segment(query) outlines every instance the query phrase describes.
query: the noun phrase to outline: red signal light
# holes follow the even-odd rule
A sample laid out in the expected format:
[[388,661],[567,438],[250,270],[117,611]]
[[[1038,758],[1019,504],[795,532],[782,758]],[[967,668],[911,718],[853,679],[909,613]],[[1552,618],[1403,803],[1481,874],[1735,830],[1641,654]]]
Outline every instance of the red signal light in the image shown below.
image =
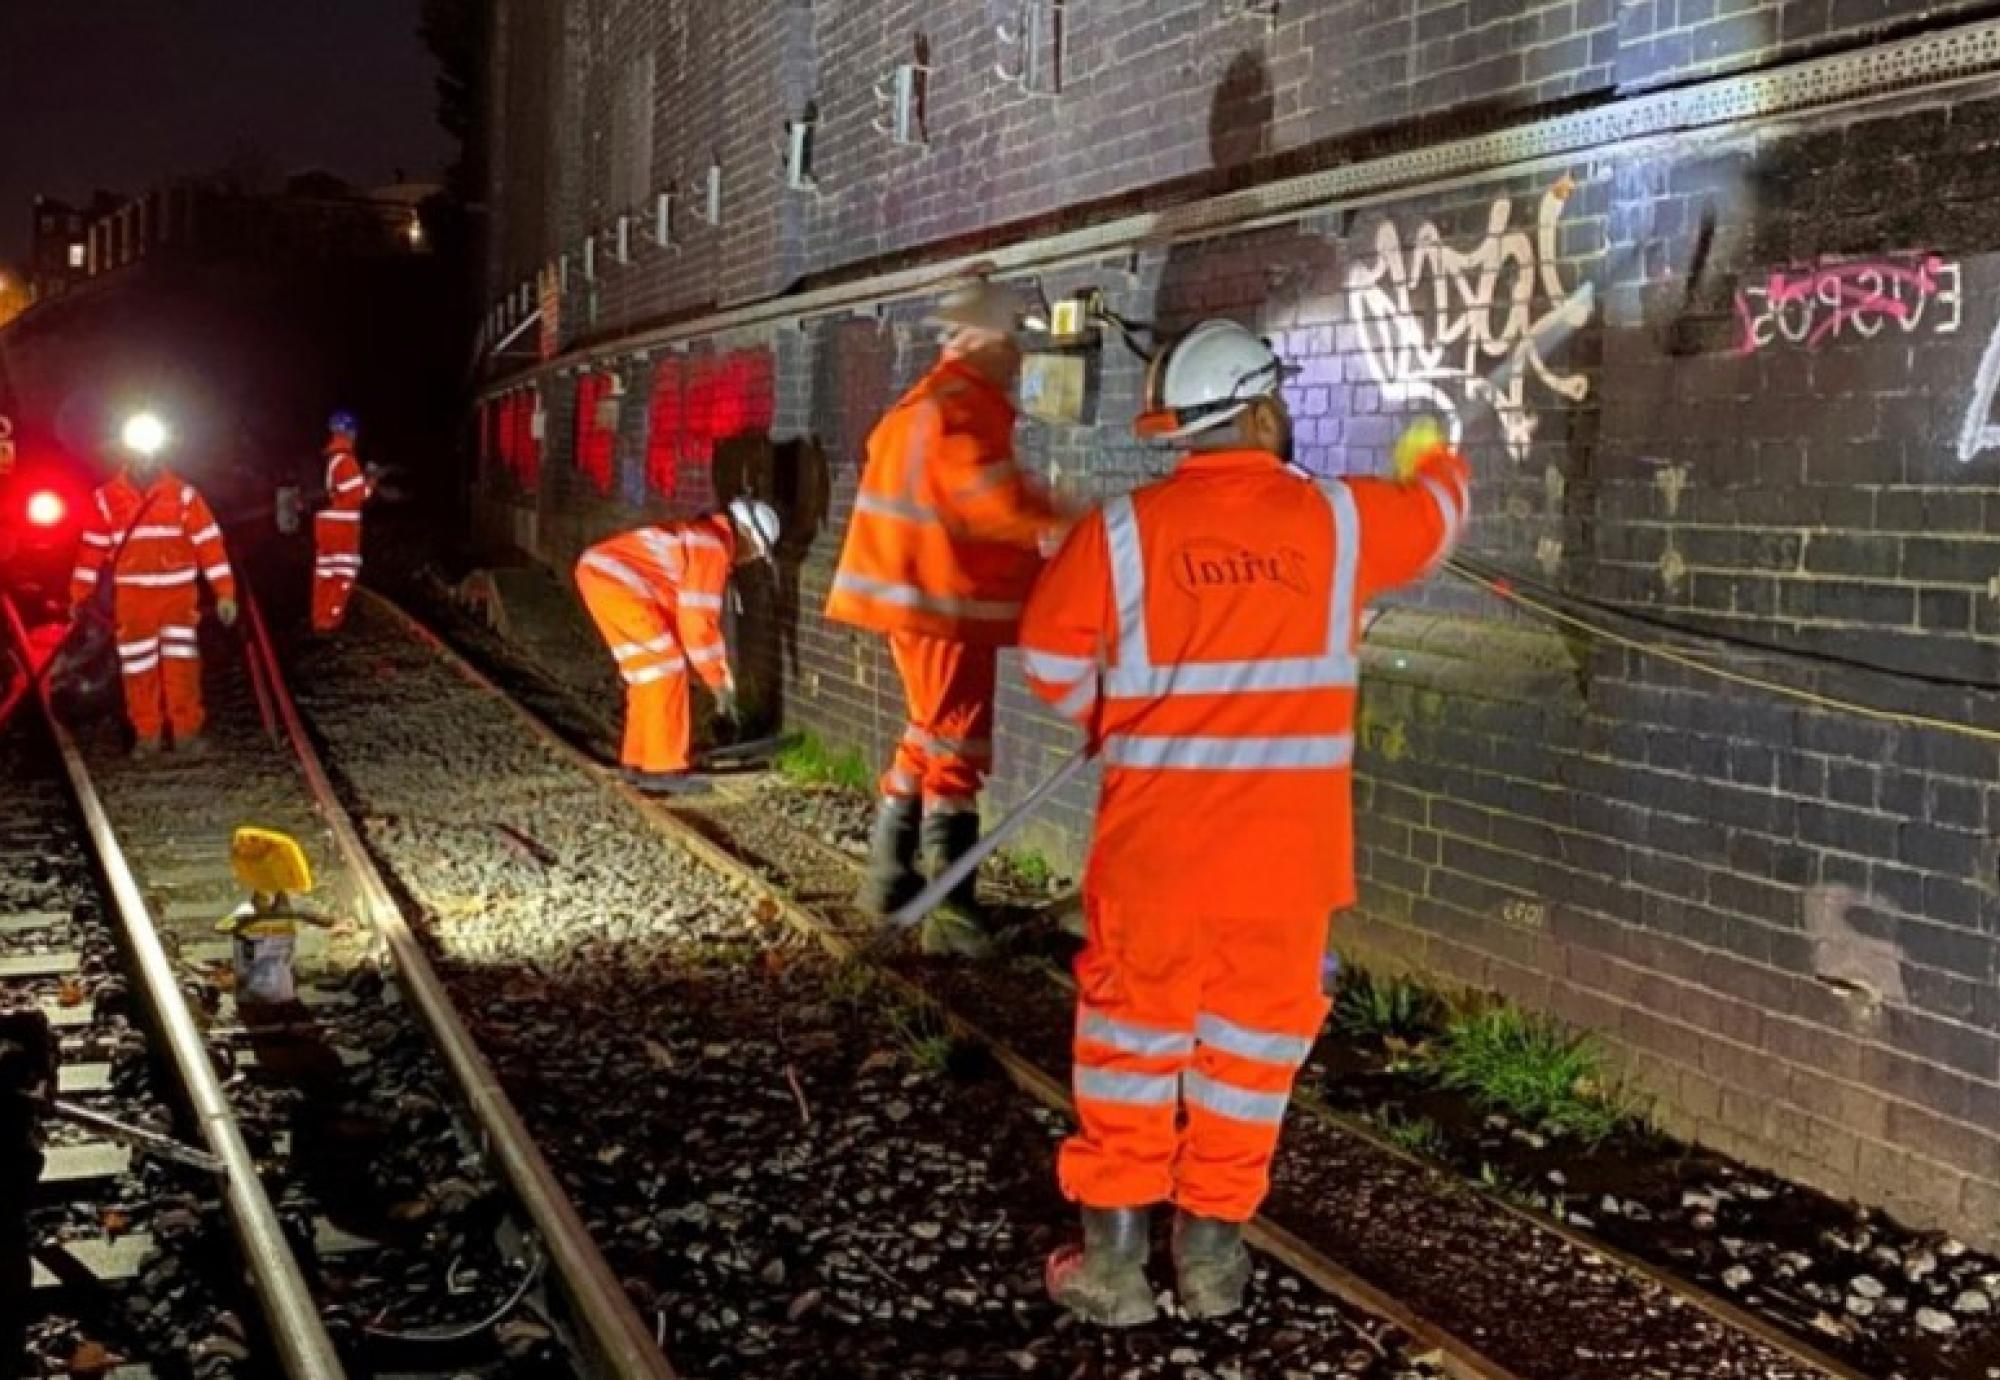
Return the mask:
[[40,527],[55,527],[62,523],[66,514],[66,506],[60,495],[52,491],[43,490],[35,493],[28,499],[26,514],[29,524]]

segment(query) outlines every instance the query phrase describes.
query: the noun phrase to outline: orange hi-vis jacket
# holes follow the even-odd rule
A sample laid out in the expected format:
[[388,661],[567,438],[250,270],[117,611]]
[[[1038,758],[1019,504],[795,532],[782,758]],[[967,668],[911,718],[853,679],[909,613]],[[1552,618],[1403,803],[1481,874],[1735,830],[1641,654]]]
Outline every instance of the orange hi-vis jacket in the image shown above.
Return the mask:
[[104,574],[104,563],[116,554],[111,579],[121,590],[186,588],[191,596],[198,578],[205,578],[217,599],[235,599],[235,580],[218,525],[207,503],[195,489],[164,468],[143,493],[122,472],[97,490],[88,525],[83,530],[71,587],[71,602],[79,605],[94,592]]
[[372,492],[372,487],[352,448],[329,446],[325,485],[328,497],[326,512],[359,514]]
[[1325,913],[1354,901],[1351,786],[1360,611],[1372,597],[1425,575],[1447,555],[1466,522],[1470,469],[1442,445],[1423,457],[1408,485],[1366,477],[1317,482],[1266,452],[1236,451],[1193,454],[1168,478],[1108,503],[1075,529],[1032,593],[1020,631],[1027,673],[1035,692],[1084,725],[1105,769],[1087,885],[1093,893],[1132,908],[1224,918]]
[[689,667],[710,689],[722,686],[729,678],[723,623],[724,598],[734,564],[737,536],[728,515],[720,513],[687,521],[637,528],[590,547],[578,564],[611,581],[639,600],[671,613],[671,622],[653,642],[613,646],[627,684],[641,685]]
[[884,416],[869,438],[865,468],[826,613],[833,620],[886,633],[907,632],[984,645],[1012,645],[1024,598],[1039,568],[1038,540],[1060,521],[1050,497],[1022,473],[1013,456],[1015,409],[1002,390],[962,363],[946,359]]

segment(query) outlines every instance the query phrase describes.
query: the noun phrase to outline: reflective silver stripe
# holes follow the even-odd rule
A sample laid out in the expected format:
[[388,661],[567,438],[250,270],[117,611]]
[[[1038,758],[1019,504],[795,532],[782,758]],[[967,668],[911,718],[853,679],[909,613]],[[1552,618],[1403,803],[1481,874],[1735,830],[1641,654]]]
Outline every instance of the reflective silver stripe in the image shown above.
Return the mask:
[[1097,679],[1088,679],[1078,683],[1053,706],[1060,713],[1073,720],[1080,720],[1095,706],[1099,698]]
[[610,556],[595,552],[586,552],[579,564],[598,571],[645,598],[653,598],[652,591],[643,578],[629,566]]
[[614,656],[620,660],[648,653],[661,653],[674,651],[677,647],[677,640],[670,634],[664,634],[642,643],[626,643],[618,644],[612,648]]
[[727,553],[727,547],[720,539],[704,532],[692,531],[682,534],[681,540],[686,548],[693,549],[698,548]]
[[184,485],[181,494],[183,506],[191,506],[196,500],[198,496],[191,486]]
[[162,647],[161,656],[172,659],[198,660],[200,656],[199,647],[191,645],[172,644]]
[[976,813],[978,809],[978,801],[975,797],[952,796],[928,796],[923,804],[926,813],[933,815]]
[[160,654],[153,653],[144,658],[121,662],[121,672],[127,676],[135,676],[156,669],[160,663]]
[[867,493],[857,495],[854,505],[854,512],[923,524],[934,524],[940,521],[937,514],[929,507],[916,501],[882,497]]
[[211,581],[215,581],[227,578],[232,578],[232,571],[230,566],[226,561],[203,568],[202,574]]
[[683,539],[658,528],[643,528],[638,533],[641,542],[670,578],[677,580],[685,573],[686,555]]
[[1274,1125],[1282,1123],[1289,1099],[1285,1093],[1269,1093],[1246,1089],[1211,1078],[1195,1070],[1185,1072],[1183,1086],[1187,1102],[1235,1120]]
[[1080,1009],[1078,1036],[1132,1054],[1146,1056],[1187,1056],[1193,1053],[1194,1036],[1184,1032],[1167,1031],[1120,1021],[1087,1006]]
[[357,477],[341,482],[334,487],[337,492],[347,492],[357,489],[366,487],[366,478]]
[[678,658],[671,661],[633,671],[624,672],[623,677],[628,684],[637,685],[651,683],[672,675],[682,673],[685,669],[685,663]]
[[78,567],[73,573],[73,580],[89,584],[96,584],[99,579],[99,572],[94,568]]
[[219,525],[212,523],[209,526],[191,535],[189,539],[192,543],[198,544],[220,537]]
[[127,643],[118,644],[117,649],[120,657],[135,657],[147,654],[158,649],[160,638],[154,637]]
[[1172,1106],[1177,1100],[1177,1075],[1153,1075],[1110,1071],[1079,1065],[1074,1071],[1075,1096],[1096,1101],[1146,1106]]
[[1445,533],[1440,549],[1440,558],[1449,554],[1459,541],[1465,520],[1457,501],[1444,483],[1433,476],[1425,476],[1421,482],[1437,505],[1444,523]]
[[165,640],[170,641],[176,640],[192,642],[198,639],[197,629],[191,625],[170,625],[162,627],[160,636]]
[[109,548],[114,544],[111,535],[93,532],[84,532],[81,537],[82,542],[87,545],[102,548]]
[[1198,1017],[1196,1035],[1202,1044],[1243,1058],[1292,1067],[1302,1064],[1311,1052],[1312,1040],[1294,1035],[1254,1030],[1209,1013],[1203,1013]]
[[1111,670],[1151,667],[1145,623],[1146,578],[1138,524],[1129,495],[1122,495],[1108,502],[1103,508],[1114,595],[1119,618],[1118,664]]
[[321,510],[318,516],[334,521],[359,523],[362,519],[362,513],[357,510],[343,510],[329,508]]
[[726,647],[719,645],[690,651],[686,656],[689,663],[698,665],[712,662],[726,657]]
[[1022,606],[1018,601],[969,600],[928,594],[913,586],[881,581],[843,572],[834,580],[834,588],[858,596],[901,607],[909,607],[969,619],[1012,619],[1018,617]]
[[154,574],[132,573],[120,573],[115,576],[115,583],[127,586],[154,587],[168,587],[195,583],[198,572],[191,568],[184,571]]
[[100,513],[106,522],[115,525],[104,490],[99,490],[94,496],[96,505]]
[[894,769],[889,774],[889,783],[892,790],[905,796],[916,793],[919,783],[912,775],[899,769]]
[[1069,684],[1096,671],[1097,664],[1094,658],[1067,656],[1025,649],[1023,653],[1024,670],[1032,677],[1057,684]]
[[1352,491],[1345,483],[1338,482],[1320,490],[1330,505],[1334,522],[1335,549],[1328,640],[1328,654],[1347,656],[1355,646],[1354,625],[1357,582],[1361,550],[1361,531],[1358,510]]
[[724,604],[721,595],[699,594],[684,594],[678,596],[679,605],[687,608],[720,610]]
[[1219,662],[1183,662],[1161,667],[1119,665],[1108,669],[1104,676],[1106,692],[1114,698],[1155,698],[1176,695],[1208,695],[1352,687],[1358,684],[1359,664],[1354,656],[1341,652],[1318,657]]
[[1102,757],[1110,765],[1129,768],[1207,770],[1326,770],[1347,768],[1351,763],[1353,746],[1350,734],[1260,738],[1113,735],[1106,740]]
[[182,529],[176,526],[148,524],[132,528],[128,535],[132,540],[180,538],[183,534]]

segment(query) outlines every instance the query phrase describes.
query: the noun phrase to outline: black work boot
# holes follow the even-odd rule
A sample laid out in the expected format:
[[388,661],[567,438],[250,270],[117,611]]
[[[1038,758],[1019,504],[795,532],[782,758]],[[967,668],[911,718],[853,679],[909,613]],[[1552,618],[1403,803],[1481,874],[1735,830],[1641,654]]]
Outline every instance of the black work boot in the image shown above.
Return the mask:
[[[924,953],[975,958],[983,957],[992,950],[977,901],[977,869],[951,891],[945,901],[923,923],[919,942]],[[980,818],[975,808],[926,813],[922,821],[922,851],[929,874],[934,878],[973,848],[980,838]]]
[[1144,1268],[1149,1251],[1149,1211],[1143,1208],[1082,1209],[1083,1243],[1059,1247],[1045,1265],[1045,1283],[1052,1301],[1079,1317],[1102,1326],[1122,1328],[1147,1324],[1157,1317],[1157,1307]]
[[864,880],[855,897],[855,906],[873,917],[887,916],[915,897],[923,884],[915,868],[919,842],[920,804],[915,798],[885,797],[880,802],[871,834],[869,856]]
[[1244,1292],[1252,1273],[1252,1263],[1244,1243],[1242,1224],[1202,1217],[1183,1211],[1176,1215],[1172,1243],[1181,1306],[1192,1319],[1213,1319],[1233,1313],[1242,1306]]

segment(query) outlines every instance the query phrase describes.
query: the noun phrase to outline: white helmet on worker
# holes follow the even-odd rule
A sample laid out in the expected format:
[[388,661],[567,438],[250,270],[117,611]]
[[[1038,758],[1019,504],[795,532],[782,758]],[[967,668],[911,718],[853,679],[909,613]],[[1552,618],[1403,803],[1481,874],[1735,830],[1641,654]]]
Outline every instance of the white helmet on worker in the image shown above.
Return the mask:
[[1149,367],[1142,412],[1135,423],[1136,434],[1148,440],[1177,440],[1205,432],[1235,420],[1260,398],[1277,398],[1286,369],[1270,344],[1233,319],[1210,319],[1200,323],[1157,354]]
[[781,529],[778,514],[770,504],[750,497],[738,497],[729,502],[727,510],[741,538],[750,544],[752,558],[769,561],[773,558]]
[[991,336],[1014,336],[1020,328],[1023,314],[1020,304],[1010,291],[979,273],[948,283],[926,319],[945,328],[950,336],[970,332]]

